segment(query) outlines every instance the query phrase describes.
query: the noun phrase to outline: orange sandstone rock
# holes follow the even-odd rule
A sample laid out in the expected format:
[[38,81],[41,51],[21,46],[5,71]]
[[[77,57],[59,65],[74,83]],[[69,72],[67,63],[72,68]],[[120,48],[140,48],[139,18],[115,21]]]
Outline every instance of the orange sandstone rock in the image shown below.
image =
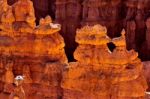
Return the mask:
[[[138,55],[134,50],[128,51],[127,52],[126,46],[125,33],[124,29],[122,32],[122,36],[117,38],[113,38],[113,39],[108,38],[106,32],[107,32],[106,28],[100,25],[99,25],[92,26],[86,26],[82,28],[77,30],[77,32],[76,41],[80,44],[77,48],[74,53],[74,57],[78,61],[73,63],[69,63],[69,65],[66,69],[63,75],[62,87],[64,88],[64,99],[78,99],[78,95],[83,97],[83,99],[101,99],[102,96],[103,98],[104,99],[133,99],[135,98],[140,99],[144,99],[146,88],[147,90],[147,85],[144,77],[143,76],[143,65],[141,61],[138,57]],[[110,42],[112,42],[117,47],[111,52],[106,44]]]
[[13,68],[13,62],[11,61],[7,63],[5,67],[6,71],[4,75],[3,81],[7,84],[10,84],[14,82],[14,75],[12,70]]
[[13,17],[12,7],[7,4],[7,0],[1,0],[0,4],[1,6],[0,10],[1,8],[0,15],[0,29],[11,32],[13,31],[13,26],[12,25],[15,20],[14,15]]
[[[0,90],[1,94],[0,95],[8,97],[8,95],[14,91],[14,95],[12,95],[16,98],[20,98],[20,93],[23,87],[27,99],[33,99],[34,95],[36,95],[37,99],[41,98],[42,99],[46,98],[55,99],[59,99],[62,95],[62,89],[60,85],[62,77],[62,72],[65,67],[67,62],[68,62],[64,49],[65,45],[64,40],[60,34],[59,33],[61,26],[57,24],[52,23],[52,20],[50,16],[41,19],[39,26],[35,26],[35,19],[33,5],[31,1],[29,0],[18,0],[16,3],[11,6],[8,6],[6,1],[4,2],[0,2],[0,5],[3,5],[9,8],[9,10],[5,10],[1,13],[0,11],[0,30],[1,28],[0,35],[0,74],[2,74],[0,77]],[[23,75],[24,77],[24,81],[21,86],[15,89],[13,84],[14,80],[14,76],[18,76],[16,75]],[[11,63],[8,62],[11,61]]]
[[16,89],[15,87],[14,92],[12,92],[9,98],[10,99],[18,98],[19,99],[26,99],[26,97],[22,84],[23,84],[23,80],[24,80],[22,76],[17,76],[15,79],[14,83],[16,84]]
[[15,19],[16,22],[27,22],[27,24],[33,28],[35,27],[35,18],[33,4],[30,0],[20,0],[14,4],[13,7],[13,12]]

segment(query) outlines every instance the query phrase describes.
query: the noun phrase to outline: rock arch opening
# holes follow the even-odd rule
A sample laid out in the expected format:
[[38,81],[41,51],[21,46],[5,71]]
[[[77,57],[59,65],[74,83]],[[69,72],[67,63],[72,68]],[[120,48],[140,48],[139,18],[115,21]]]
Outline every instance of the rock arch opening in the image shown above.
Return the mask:
[[113,51],[116,47],[114,43],[111,42],[107,44],[108,47],[111,52],[113,52]]

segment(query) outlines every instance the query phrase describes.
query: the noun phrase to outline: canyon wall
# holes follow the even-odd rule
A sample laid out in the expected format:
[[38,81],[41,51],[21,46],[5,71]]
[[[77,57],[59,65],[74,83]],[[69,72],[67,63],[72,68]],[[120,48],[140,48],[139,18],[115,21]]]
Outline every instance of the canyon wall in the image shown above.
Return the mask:
[[[25,99],[77,99],[81,97],[84,99],[101,99],[99,98],[108,99],[144,99],[147,86],[145,78],[143,74],[143,65],[141,61],[138,57],[138,53],[133,50],[127,50],[126,47],[129,46],[137,48],[136,41],[136,27],[139,25],[140,29],[137,31],[143,31],[147,26],[146,33],[149,33],[149,19],[146,20],[146,24],[142,19],[143,25],[141,26],[133,20],[129,21],[126,20],[130,20],[130,17],[126,19],[124,24],[115,29],[114,27],[119,24],[118,20],[122,20],[117,13],[121,12],[117,9],[121,8],[121,1],[101,1],[97,0],[93,1],[91,0],[79,1],[69,0],[65,1],[59,0],[61,1],[41,2],[40,0],[37,2],[28,0],[18,0],[13,4],[13,1],[9,2],[12,6],[8,5],[7,0],[2,0],[0,3],[0,71],[0,97],[7,99],[7,98],[12,99],[16,98]],[[73,58],[78,61],[68,62],[64,47],[66,46],[66,54],[70,55],[74,52]],[[124,28],[121,32],[122,27],[127,24],[129,29],[126,34]],[[136,15],[138,20],[142,18],[141,12]],[[47,14],[50,10],[51,14],[55,12],[55,15],[51,17]],[[15,77],[19,75],[23,78],[16,81]],[[143,6],[137,4],[140,10]],[[40,9],[35,12],[34,5],[36,5],[35,8]],[[128,12],[135,12],[131,8]],[[109,44],[114,46],[113,50]],[[126,40],[126,36],[131,39]],[[60,30],[62,35],[58,34]],[[46,11],[43,13],[39,12],[41,11]],[[77,30],[76,28],[83,26]],[[115,31],[119,31],[117,35]],[[18,82],[23,81],[23,84]],[[55,6],[48,6],[55,4]],[[101,26],[97,23],[103,24]],[[125,42],[129,43],[127,46]],[[65,40],[61,37],[64,36]],[[132,44],[135,42],[134,47]]]
[[[0,2],[1,11],[0,9],[0,30],[1,28],[0,35],[0,75],[1,73],[0,80],[0,99],[16,99],[13,97],[19,97],[19,99],[46,99],[44,98],[53,99],[61,99],[63,91],[60,84],[61,83],[62,75],[63,70],[68,62],[65,52],[64,47],[65,45],[63,37],[59,33],[61,26],[58,24],[54,24],[50,15],[40,19],[38,27],[35,22],[36,19],[34,12],[33,3],[29,0],[21,0],[10,6],[7,4],[7,0],[4,0]],[[14,80],[16,75],[23,75],[24,79],[23,87],[16,87],[14,84]],[[22,96],[24,91],[26,98]]]
[[[124,27],[127,32],[126,34],[127,40],[127,48],[130,49],[134,48],[135,50],[139,52],[139,57],[143,60],[149,60],[150,58],[150,50],[149,45],[150,47],[149,35],[149,31],[150,23],[149,19],[150,15],[150,1],[148,0],[32,0],[35,8],[35,12],[37,19],[37,23],[39,23],[39,18],[44,17],[48,14],[56,21],[54,22],[60,23],[62,26],[61,35],[64,37],[66,45],[65,49],[70,61],[74,60],[73,55],[73,53],[76,47],[77,47],[77,43],[75,43],[75,39],[76,29],[87,24],[89,25],[93,25],[99,23],[107,27],[108,31],[108,36],[112,38],[112,37],[116,37],[120,36],[120,32]],[[8,0],[10,5],[11,4],[18,0]]]

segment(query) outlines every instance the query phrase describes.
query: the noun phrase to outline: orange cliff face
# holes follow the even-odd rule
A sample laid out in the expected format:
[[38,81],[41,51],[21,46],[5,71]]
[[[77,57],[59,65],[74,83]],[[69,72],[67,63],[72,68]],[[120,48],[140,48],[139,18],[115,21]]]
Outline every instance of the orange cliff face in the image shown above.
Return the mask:
[[[69,65],[66,71],[64,72],[62,84],[61,84],[64,90],[64,99],[78,99],[80,96],[83,99],[135,99],[144,99],[145,93],[147,86],[146,81],[143,75],[142,68],[143,67],[142,63],[138,57],[138,54],[134,51],[133,50],[129,51],[126,50],[125,31],[122,31],[122,36],[117,38],[111,39],[106,35],[107,31],[106,28],[100,25],[97,25],[93,26],[86,26],[82,28],[77,30],[76,41],[79,45],[74,53],[74,57],[78,61],[76,62],[69,63]],[[110,42],[114,43],[116,47],[113,52],[111,52],[106,44]]]
[[[1,45],[5,45],[3,46],[1,46],[1,51],[3,51],[8,54],[13,53],[13,55],[17,55],[28,56],[37,57],[35,56],[53,55],[54,58],[55,56],[54,54],[58,55],[60,51],[62,53],[64,52],[63,47],[65,46],[63,38],[59,35],[58,31],[59,31],[61,27],[57,24],[53,24],[51,19],[48,15],[45,19],[40,19],[46,22],[44,23],[41,22],[39,26],[35,27],[31,27],[31,25],[35,24],[34,10],[33,7],[32,3],[30,0],[26,0],[24,1],[20,0],[13,5],[12,6],[12,11],[8,12],[10,11],[3,12],[2,16],[3,20],[11,19],[15,18],[13,22],[4,22],[2,21],[0,25],[2,26],[1,29],[2,29],[1,34],[1,39],[4,39],[8,42],[2,42],[1,40]],[[8,25],[8,23],[11,24],[11,32],[10,30],[5,28],[5,25]],[[23,3],[25,7],[24,8],[20,8],[22,9],[20,12],[19,8]],[[50,59],[54,61],[60,60],[58,59],[53,58],[55,59]],[[10,14],[14,16],[8,16],[4,14]],[[60,58],[66,58],[62,54]],[[25,8],[30,8],[32,10],[28,10]],[[24,9],[27,11],[25,13],[23,9]],[[67,62],[67,59],[65,59],[63,60]],[[16,13],[20,14],[21,15],[16,15]]]
[[[0,98],[7,99],[8,97],[11,99],[18,98],[22,98],[21,94],[25,95],[26,99],[77,99],[82,97],[82,99],[143,99],[147,88],[147,85],[142,73],[142,68],[143,66],[139,58],[137,53],[133,50],[129,51],[126,50],[125,35],[125,31],[122,31],[122,36],[118,38],[110,39],[107,35],[107,28],[100,25],[90,26],[86,26],[82,28],[77,30],[77,34],[75,40],[79,45],[74,53],[74,58],[78,61],[68,63],[64,48],[65,46],[64,40],[59,33],[61,29],[61,24],[54,24],[50,16],[46,16],[45,18],[41,18],[38,26],[35,26],[35,18],[33,5],[30,0],[19,0],[11,6],[7,5],[7,0],[2,0],[4,1],[0,1],[1,8],[0,13],[0,77]],[[14,78],[18,75],[24,75],[24,80],[20,86],[14,86]],[[116,47],[112,53],[106,44],[110,42],[114,43]],[[92,19],[92,16],[88,16],[89,19]],[[92,7],[90,11],[95,10]]]
[[[8,5],[6,0],[2,1],[4,2],[0,2],[0,6],[1,4],[5,8],[0,10],[0,22],[1,20],[0,27],[1,31],[0,32],[0,65],[1,63],[0,70],[1,75],[0,80],[0,93],[1,91],[0,97],[4,97],[2,98],[6,99],[9,97],[9,94],[13,95],[15,94],[14,77],[18,75],[22,75],[25,77],[23,85],[22,85],[25,91],[26,98],[29,99],[43,99],[47,97],[51,99],[57,99],[62,96],[62,90],[60,86],[60,82],[62,77],[61,73],[63,69],[68,61],[66,56],[65,54],[64,47],[65,45],[64,40],[60,34],[59,33],[61,26],[58,24],[53,24],[50,16],[41,19],[40,24],[39,26],[35,26],[35,19],[33,5],[31,1],[29,0],[20,0],[11,6]],[[15,95],[14,98],[11,97],[11,99],[15,98]]]

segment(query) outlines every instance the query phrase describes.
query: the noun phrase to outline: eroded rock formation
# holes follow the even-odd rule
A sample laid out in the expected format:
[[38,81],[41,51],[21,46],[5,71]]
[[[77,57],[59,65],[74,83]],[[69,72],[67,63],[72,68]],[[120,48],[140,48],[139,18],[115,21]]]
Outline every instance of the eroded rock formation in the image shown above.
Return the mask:
[[[121,34],[122,34],[122,36],[117,38],[111,39],[107,36],[107,28],[100,25],[96,25],[92,27],[90,26],[86,26],[82,28],[77,30],[76,42],[80,44],[79,45],[74,53],[74,56],[77,61],[78,62],[71,62],[64,73],[63,77],[62,86],[64,90],[64,95],[63,99],[77,99],[82,96],[82,99],[101,99],[99,98],[106,99],[144,99],[145,93],[147,86],[146,81],[143,74],[142,67],[143,67],[142,63],[138,57],[138,53],[133,50],[127,51],[126,48],[125,31],[123,30]],[[113,51],[114,52],[111,52],[106,44],[110,42],[114,43],[116,47]]]
[[72,55],[77,45],[75,42],[75,34],[76,28],[80,26],[80,22],[81,12],[82,11],[81,8],[80,0],[56,0],[56,8],[55,17],[55,21],[61,24],[62,26],[62,28],[61,33],[65,40],[65,42],[69,42],[67,43],[66,44],[66,53],[68,56],[69,60],[73,61],[73,57]]
[[1,94],[0,96],[4,98],[4,99],[8,99],[8,95],[14,91],[14,92],[19,90],[17,89],[13,89],[15,88],[13,84],[14,82],[14,77],[18,75],[23,75],[25,78],[23,85],[22,85],[25,90],[25,93],[27,97],[27,99],[45,99],[43,98],[57,99],[61,97],[62,91],[60,84],[62,76],[62,71],[65,66],[66,63],[68,63],[67,58],[65,54],[64,47],[65,45],[64,40],[60,34],[59,35],[60,28],[61,30],[61,25],[52,23],[52,20],[50,16],[45,17],[40,19],[40,23],[37,27],[35,23],[35,19],[33,4],[30,0],[19,0],[11,6],[8,5],[6,0],[5,0],[0,4],[3,8],[0,12],[0,21],[1,19],[0,27],[1,31],[0,32],[0,53],[1,51],[0,57],[1,67],[0,65],[1,71],[0,83],[1,89],[0,87]]
[[[147,46],[147,42],[148,42],[146,39],[148,35],[147,34],[147,30],[146,21],[150,15],[150,11],[149,13],[150,7],[149,8],[150,1],[148,0],[32,0],[35,9],[35,13],[37,20],[37,24],[41,17],[46,17],[47,14],[51,15],[54,20],[62,25],[62,28],[61,33],[64,38],[66,45],[65,49],[68,57],[71,62],[73,59],[73,53],[78,44],[75,43],[75,39],[76,29],[80,27],[89,24],[87,25],[101,24],[107,27],[108,32],[108,36],[112,38],[113,37],[120,36],[120,33],[123,28],[125,28],[127,32],[128,36],[127,37],[127,44],[128,49],[134,49],[139,52],[139,57],[143,60],[149,60],[150,58],[149,51]],[[18,0],[8,0],[9,4],[12,4]],[[133,21],[134,23],[135,21],[135,28],[133,25],[133,29],[131,25]],[[128,38],[130,34],[134,37]],[[130,41],[133,43],[129,43],[128,41]],[[128,32],[133,32],[132,34]]]
[[[112,39],[107,36],[107,28],[100,25],[86,26],[77,30],[76,40],[75,35],[76,28],[86,24],[93,25],[99,23],[106,25],[109,31],[108,35],[112,37],[119,34],[115,34],[116,31],[121,30],[122,25],[116,28],[116,24],[121,24],[117,20],[122,20],[119,16],[121,0],[108,1],[90,0],[56,0],[56,12],[55,21],[53,22],[51,16],[46,16],[46,12],[38,17],[40,25],[36,26],[35,12],[37,17],[39,14],[34,11],[34,7],[36,1],[33,3],[29,0],[18,0],[12,5],[8,5],[6,0],[1,0],[0,3],[0,70],[0,97],[6,99],[13,94],[18,94],[15,98],[21,97],[20,92],[24,88],[26,99],[46,99],[44,98],[52,99],[77,99],[81,97],[84,99],[127,99],[138,98],[136,99],[144,98],[146,88],[147,88],[145,80],[142,73],[142,64],[136,52],[132,50],[127,52],[126,47],[125,34],[124,30],[121,37]],[[65,42],[69,42],[66,47],[69,55],[74,51],[76,45],[75,40],[79,45],[74,53],[74,58],[78,61],[69,63],[64,50],[65,45],[63,37],[59,33],[60,29],[65,38]],[[127,19],[129,23],[124,23],[127,29],[131,26],[137,25],[137,19],[144,23],[144,19],[140,16],[143,15],[143,11],[140,10],[135,21]],[[14,77],[18,75],[22,75],[25,77],[23,83],[17,87],[14,86]],[[128,30],[128,37],[132,32],[133,38],[129,41],[130,45],[134,42],[137,26],[135,26],[136,30],[132,28]],[[107,44],[111,42],[117,47],[111,52],[107,45]],[[48,0],[43,1],[39,7],[43,7]],[[43,10],[48,9],[49,2]],[[147,25],[143,25],[140,29],[142,29]],[[144,8],[139,5],[139,9]],[[84,11],[83,11],[81,3],[83,5]],[[46,17],[41,18],[42,16]]]
[[16,76],[15,80],[14,78],[14,82],[16,86],[16,87],[9,97],[9,99],[25,99],[28,97],[26,97],[24,89],[22,85],[23,85],[23,81],[25,76],[24,77],[22,76]]

